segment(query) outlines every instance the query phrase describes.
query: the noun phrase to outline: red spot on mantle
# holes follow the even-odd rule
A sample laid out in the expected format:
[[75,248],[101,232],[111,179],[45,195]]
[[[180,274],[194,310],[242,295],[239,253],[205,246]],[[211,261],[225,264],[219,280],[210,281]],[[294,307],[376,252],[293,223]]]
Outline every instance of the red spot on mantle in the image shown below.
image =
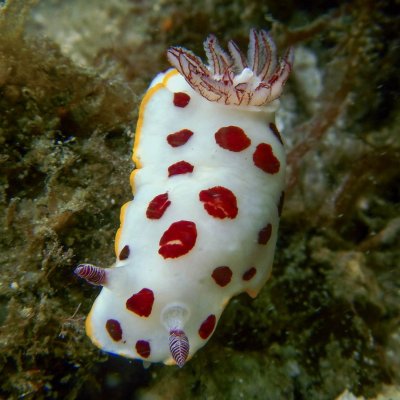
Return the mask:
[[148,341],[144,340],[138,340],[136,343],[135,347],[137,352],[140,356],[144,358],[148,358],[150,355],[151,351],[150,344]]
[[227,285],[231,280],[232,276],[232,272],[230,268],[226,266],[222,266],[214,269],[212,273],[212,277],[219,286],[223,287]]
[[165,231],[160,240],[159,254],[165,258],[176,258],[186,254],[194,247],[197,237],[197,231],[195,223],[188,221],[183,220],[176,222],[172,223],[169,228]]
[[258,238],[258,243],[264,245],[266,245],[268,242],[271,236],[272,232],[272,226],[270,223],[267,225],[259,231]]
[[216,186],[206,190],[202,190],[199,195],[200,201],[204,203],[204,207],[208,214],[216,218],[224,219],[225,218],[230,218],[232,219],[236,217],[238,213],[238,210],[236,198],[232,191],[224,187],[220,186]]
[[214,329],[216,324],[216,319],[215,315],[211,314],[207,318],[201,325],[198,331],[199,335],[202,339],[206,339],[210,336]]
[[132,295],[126,302],[126,308],[131,311],[140,316],[148,317],[151,313],[154,300],[154,296],[153,291],[147,288],[144,288],[137,293]]
[[184,145],[190,138],[193,134],[192,130],[187,129],[183,129],[174,133],[169,134],[166,139],[170,146],[174,147],[178,147]]
[[127,245],[125,245],[121,251],[119,255],[119,260],[125,260],[129,257],[130,251],[129,246]]
[[239,152],[245,149],[251,145],[251,141],[245,133],[240,127],[234,126],[224,127],[219,129],[215,134],[215,139],[217,144],[224,149],[229,150],[233,152]]
[[113,319],[109,319],[106,323],[106,329],[111,338],[115,341],[120,341],[122,338],[122,329],[119,322],[118,321]]
[[151,200],[147,208],[146,213],[147,218],[152,219],[160,219],[163,215],[164,213],[171,203],[168,198],[168,193],[166,193],[158,195]]
[[255,151],[253,155],[253,160],[255,165],[262,170],[267,173],[272,174],[279,172],[280,167],[280,163],[273,153],[272,147],[268,144],[262,143],[257,146]]
[[251,268],[244,272],[242,276],[242,278],[244,281],[248,281],[252,279],[256,274],[257,271],[255,267],[251,267]]
[[187,106],[190,101],[190,96],[187,94],[183,92],[175,92],[174,95],[173,102],[175,106],[183,108]]
[[168,176],[170,177],[174,175],[189,173],[193,172],[194,166],[191,164],[185,161],[180,161],[168,167]]

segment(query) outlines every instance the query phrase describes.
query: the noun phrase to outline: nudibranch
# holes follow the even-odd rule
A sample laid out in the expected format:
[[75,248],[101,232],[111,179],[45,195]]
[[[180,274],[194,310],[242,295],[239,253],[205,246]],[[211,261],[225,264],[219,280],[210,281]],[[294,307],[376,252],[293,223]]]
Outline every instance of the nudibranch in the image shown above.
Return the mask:
[[251,30],[248,54],[246,58],[232,40],[228,43],[229,54],[223,51],[214,35],[209,35],[204,44],[208,66],[190,51],[180,47],[173,47],[168,50],[168,59],[175,68],[156,75],[141,103],[132,156],[136,167],[130,176],[134,199],[123,206],[115,242],[116,262],[111,268],[102,268],[87,264],[80,264],[75,271],[77,275],[102,288],[86,321],[86,332],[95,345],[105,351],[134,359],[183,366],[190,357],[209,340],[224,309],[231,297],[245,291],[254,298],[268,278],[272,267],[283,196],[285,168],[285,153],[282,140],[274,120],[280,96],[293,64],[293,53],[291,49],[278,61],[274,42],[266,31]]

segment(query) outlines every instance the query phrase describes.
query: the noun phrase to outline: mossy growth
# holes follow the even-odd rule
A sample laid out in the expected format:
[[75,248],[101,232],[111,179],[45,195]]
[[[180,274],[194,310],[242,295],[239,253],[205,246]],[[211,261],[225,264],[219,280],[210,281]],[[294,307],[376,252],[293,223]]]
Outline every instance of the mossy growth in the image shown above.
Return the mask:
[[[0,348],[0,392],[26,398],[45,395],[54,398],[74,398],[83,384],[88,383],[88,372],[94,363],[104,360],[105,356],[94,349],[85,338],[82,314],[78,307],[87,309],[94,292],[91,288],[82,289],[73,276],[73,268],[77,261],[92,258],[92,249],[97,249],[97,261],[111,263],[114,232],[118,224],[119,204],[130,196],[128,185],[120,185],[130,170],[129,156],[130,130],[136,104],[129,86],[121,82],[101,78],[92,70],[79,68],[62,55],[57,46],[44,39],[29,38],[24,32],[25,11],[29,4],[17,1],[9,3],[1,9],[0,29],[2,38],[0,44],[0,131],[1,153],[0,159],[1,247],[0,317],[1,325]],[[126,152],[120,152],[119,148],[127,148]],[[102,233],[97,237],[93,233],[97,231]]]

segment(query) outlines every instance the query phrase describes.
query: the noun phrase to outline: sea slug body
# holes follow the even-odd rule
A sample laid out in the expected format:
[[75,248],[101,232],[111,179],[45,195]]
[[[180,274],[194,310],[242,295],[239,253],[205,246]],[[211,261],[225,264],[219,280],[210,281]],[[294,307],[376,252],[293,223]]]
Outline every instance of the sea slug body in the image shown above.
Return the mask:
[[156,76],[144,97],[140,109],[132,158],[136,167],[130,176],[134,199],[121,208],[121,225],[117,232],[115,244],[116,261],[112,268],[103,269],[86,263],[77,267],[76,274],[93,284],[103,286],[86,321],[86,332],[96,346],[108,352],[131,358],[182,366],[210,339],[222,312],[231,297],[245,291],[254,298],[268,278],[272,267],[284,187],[285,153],[282,140],[274,122],[279,97],[292,67],[293,57],[291,49],[278,61],[274,43],[265,31],[251,30],[248,57],[244,56],[233,42],[229,42],[229,55],[222,50],[215,36],[209,35],[204,44],[209,65],[205,66],[199,58],[189,51],[179,47],[168,49],[168,59],[175,68]]

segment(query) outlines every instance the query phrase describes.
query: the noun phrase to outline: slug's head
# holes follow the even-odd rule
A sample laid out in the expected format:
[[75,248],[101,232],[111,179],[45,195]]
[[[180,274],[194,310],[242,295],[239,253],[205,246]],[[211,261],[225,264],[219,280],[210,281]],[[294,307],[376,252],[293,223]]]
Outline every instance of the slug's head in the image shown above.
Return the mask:
[[229,55],[222,49],[214,35],[209,35],[203,44],[208,61],[208,66],[204,65],[201,59],[188,50],[180,47],[171,47],[168,51],[168,58],[170,62],[185,78],[188,83],[194,90],[207,99],[221,104],[237,106],[262,106],[272,102],[280,96],[284,85],[287,80],[293,64],[293,50],[289,49],[282,59],[278,61],[275,44],[267,32],[263,30],[258,32],[254,28],[250,32],[250,40],[247,58],[246,58],[233,41],[228,42]]
[[[126,314],[120,312],[116,313],[117,306],[125,303],[124,297],[120,294],[119,290],[127,279],[125,267],[103,269],[90,264],[80,264],[75,270],[75,274],[91,284],[106,287],[108,291],[109,301],[105,304],[100,305],[99,314],[88,317],[87,326],[88,334],[97,346],[112,353],[123,355],[132,358],[136,358],[132,353],[133,349],[129,348],[129,338],[134,337],[135,349],[144,360],[148,359],[152,350],[150,346],[154,346],[153,350],[157,352],[157,340],[152,341],[135,339],[135,331],[139,329],[138,322],[144,322],[140,319],[133,325],[131,320],[126,319]],[[168,345],[169,355],[165,362],[183,367],[189,357],[190,350],[189,339],[185,332],[190,315],[189,309],[183,304],[174,302],[166,305],[161,311],[160,318],[164,340]],[[152,292],[148,289],[144,289],[132,296],[126,302],[126,309],[147,317],[147,311],[152,308],[154,298]],[[160,326],[156,324],[148,328],[154,332]],[[98,331],[93,331],[93,326],[103,328]],[[159,341],[161,337],[156,335]]]

